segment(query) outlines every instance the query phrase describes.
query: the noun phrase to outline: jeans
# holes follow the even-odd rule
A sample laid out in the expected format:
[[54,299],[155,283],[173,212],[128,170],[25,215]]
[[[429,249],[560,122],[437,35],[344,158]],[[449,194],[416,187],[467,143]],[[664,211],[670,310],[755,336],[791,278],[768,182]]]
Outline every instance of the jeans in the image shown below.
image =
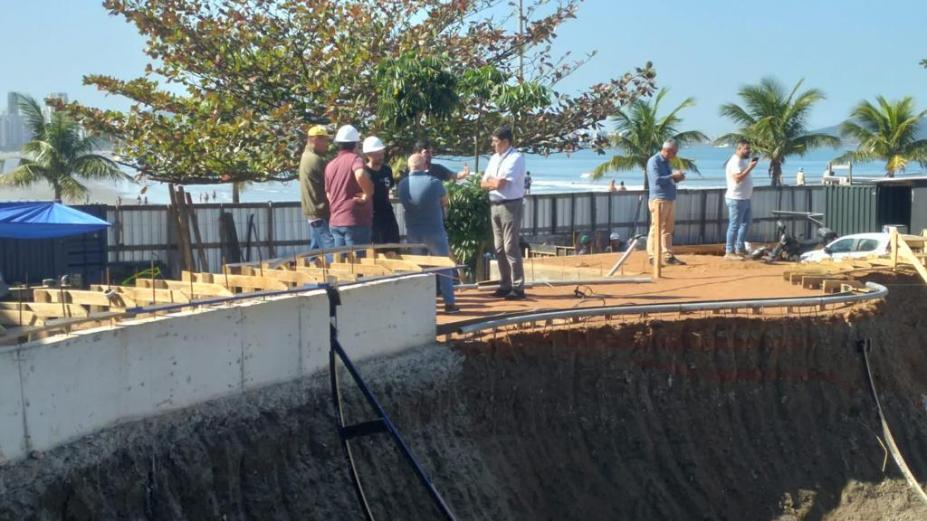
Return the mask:
[[[449,244],[447,235],[445,231],[424,233],[410,228],[407,231],[407,242],[412,243],[420,243],[426,246],[426,252],[415,252],[439,256],[449,256],[450,252]],[[453,287],[456,274],[454,269],[448,269],[436,273],[438,285],[443,300],[446,305],[453,305],[455,302],[454,289]]]
[[334,247],[334,241],[327,220],[323,219],[314,222],[310,221],[310,243],[309,248],[310,250],[319,249],[326,249]]
[[729,225],[727,231],[725,253],[746,253],[745,242],[751,220],[751,203],[750,199],[744,200],[725,198],[729,216]]
[[523,209],[523,201],[519,199],[500,203],[492,203],[491,208],[491,220],[494,242],[494,247],[500,275],[499,290],[504,291],[514,289],[523,291],[525,282],[522,255],[520,243],[520,231]]
[[334,226],[330,227],[335,247],[361,245],[365,245],[370,244],[371,236],[371,228],[368,226]]

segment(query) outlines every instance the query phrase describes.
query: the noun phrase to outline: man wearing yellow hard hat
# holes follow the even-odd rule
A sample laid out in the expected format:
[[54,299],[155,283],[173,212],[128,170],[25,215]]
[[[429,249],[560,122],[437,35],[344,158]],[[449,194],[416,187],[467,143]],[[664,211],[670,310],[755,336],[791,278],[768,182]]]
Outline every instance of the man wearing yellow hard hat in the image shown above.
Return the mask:
[[310,249],[333,248],[334,241],[329,228],[330,209],[326,194],[324,173],[326,164],[322,156],[327,152],[329,145],[329,134],[324,126],[317,125],[310,128],[308,132],[307,144],[301,157],[299,171],[299,180],[303,213],[310,226]]

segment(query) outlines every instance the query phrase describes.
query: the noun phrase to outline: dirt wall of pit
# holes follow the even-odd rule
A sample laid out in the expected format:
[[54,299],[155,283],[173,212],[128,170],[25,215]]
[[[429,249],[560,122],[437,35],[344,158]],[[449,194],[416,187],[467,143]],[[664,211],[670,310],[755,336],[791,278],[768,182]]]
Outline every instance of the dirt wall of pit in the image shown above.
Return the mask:
[[[915,520],[927,516],[880,445],[881,432],[855,341],[863,336],[874,339],[873,370],[895,438],[916,476],[927,478],[927,357],[924,352],[926,289],[907,280],[890,279],[888,303],[843,316],[760,319],[719,317],[512,335],[489,341],[414,349],[393,357],[365,362],[360,367],[460,519],[567,520]],[[325,376],[302,380],[110,430],[31,460],[0,469],[0,519],[361,520],[339,445]],[[384,436],[358,441],[355,456],[377,519],[438,519],[419,486]],[[348,389],[346,409],[354,422],[373,418],[356,393]]]

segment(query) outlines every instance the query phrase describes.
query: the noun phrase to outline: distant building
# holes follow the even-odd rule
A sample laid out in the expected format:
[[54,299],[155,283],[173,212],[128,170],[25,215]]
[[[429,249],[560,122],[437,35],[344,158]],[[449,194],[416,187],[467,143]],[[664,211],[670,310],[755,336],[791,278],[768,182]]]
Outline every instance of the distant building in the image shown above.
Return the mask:
[[14,115],[19,115],[18,97],[15,92],[9,92],[7,98],[7,114]]
[[[18,151],[31,137],[26,125],[25,121],[20,112],[19,107],[17,93],[13,92],[9,92],[7,96],[7,104],[5,113],[0,113],[0,150],[5,151]],[[58,99],[64,102],[68,102],[68,97],[66,93],[59,92],[49,94],[46,98],[54,99]],[[53,110],[47,105],[43,105],[42,112],[46,119],[49,119]]]

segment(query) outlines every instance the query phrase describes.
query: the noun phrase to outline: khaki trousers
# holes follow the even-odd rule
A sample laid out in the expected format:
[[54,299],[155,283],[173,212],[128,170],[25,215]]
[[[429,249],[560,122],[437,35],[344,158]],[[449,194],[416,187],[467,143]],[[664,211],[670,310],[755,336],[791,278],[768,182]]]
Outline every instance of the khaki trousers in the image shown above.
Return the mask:
[[660,223],[662,246],[662,253],[664,257],[672,256],[672,240],[674,228],[674,201],[670,201],[658,199],[649,200],[649,207],[651,218],[651,225],[647,242],[647,250],[649,258],[653,258],[655,254],[655,247],[657,239],[656,234],[657,230],[656,223]]

